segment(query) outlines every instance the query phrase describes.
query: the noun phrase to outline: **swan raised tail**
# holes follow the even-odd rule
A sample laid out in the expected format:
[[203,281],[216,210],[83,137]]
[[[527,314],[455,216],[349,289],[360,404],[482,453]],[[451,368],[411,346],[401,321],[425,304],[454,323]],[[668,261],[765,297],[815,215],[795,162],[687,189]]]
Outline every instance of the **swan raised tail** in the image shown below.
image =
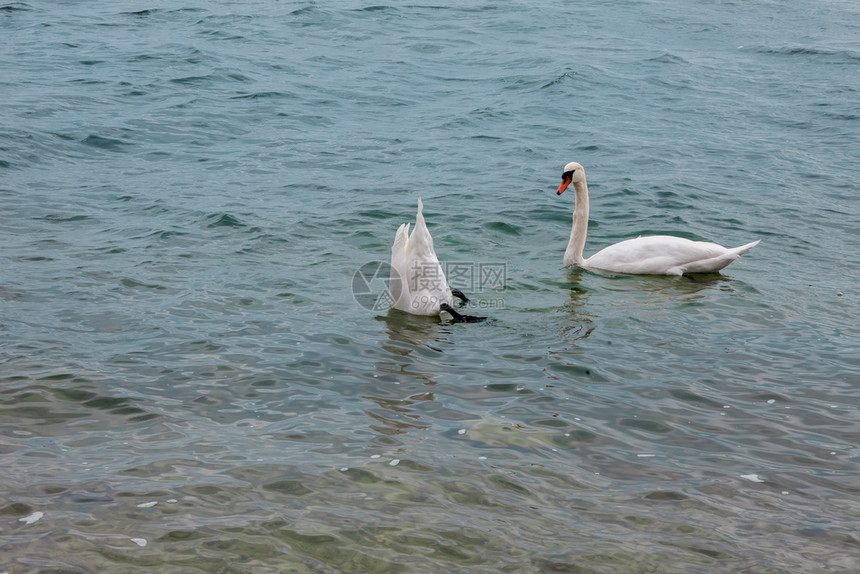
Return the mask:
[[672,236],[649,236],[630,239],[609,246],[586,259],[582,257],[587,233],[589,210],[588,188],[584,169],[579,163],[571,162],[564,166],[561,183],[556,194],[561,195],[572,182],[575,192],[575,205],[570,239],[563,258],[563,266],[577,266],[590,269],[629,274],[676,275],[716,272],[722,269],[758,244],[758,240],[733,248],[727,248],[715,243],[691,240]]
[[441,311],[452,308],[454,295],[464,301],[469,301],[462,292],[450,288],[441,265],[435,253],[433,241],[423,215],[423,203],[419,197],[415,225],[410,235],[410,223],[401,224],[397,230],[391,253],[391,269],[389,283],[389,291],[391,298],[391,306],[402,311],[418,315],[439,315]]

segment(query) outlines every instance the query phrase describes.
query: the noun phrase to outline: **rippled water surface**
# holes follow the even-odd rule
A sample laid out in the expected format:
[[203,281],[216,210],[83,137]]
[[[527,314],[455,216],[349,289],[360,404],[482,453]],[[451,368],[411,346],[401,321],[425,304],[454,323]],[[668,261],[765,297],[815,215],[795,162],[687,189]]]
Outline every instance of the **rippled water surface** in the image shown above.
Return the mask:
[[[301,572],[839,572],[860,570],[860,321],[860,208],[860,9],[856,2],[553,2],[386,4],[201,0],[196,2],[4,2],[0,13],[0,572]],[[587,167],[591,192],[591,224],[586,254],[625,238],[658,232],[737,246],[760,238],[761,244],[721,273],[690,278],[620,276],[562,269],[574,197],[554,195],[564,164],[574,159]],[[387,259],[397,226],[413,219],[419,196],[441,260],[469,272],[459,278],[474,300],[465,311],[491,320],[471,325],[364,308],[353,277],[362,264]]]

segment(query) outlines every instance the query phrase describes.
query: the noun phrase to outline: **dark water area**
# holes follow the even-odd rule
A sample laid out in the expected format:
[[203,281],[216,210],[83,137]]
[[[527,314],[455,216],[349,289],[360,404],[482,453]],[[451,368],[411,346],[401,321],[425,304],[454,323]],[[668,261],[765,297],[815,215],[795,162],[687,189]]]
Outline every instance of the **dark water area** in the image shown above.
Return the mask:
[[[859,570],[860,314],[860,188],[860,7],[853,2],[680,2],[391,4],[205,1],[189,4],[0,2],[0,572],[533,572],[845,572]],[[592,208],[585,256],[630,236],[666,234],[736,246],[760,239],[762,243],[720,273],[687,278],[613,275],[561,267],[571,225],[572,194],[556,195],[562,167],[573,160],[587,168]],[[387,260],[398,225],[414,220],[419,196],[440,258],[473,298],[465,311],[491,320],[472,324],[368,308],[355,274],[363,265]]]

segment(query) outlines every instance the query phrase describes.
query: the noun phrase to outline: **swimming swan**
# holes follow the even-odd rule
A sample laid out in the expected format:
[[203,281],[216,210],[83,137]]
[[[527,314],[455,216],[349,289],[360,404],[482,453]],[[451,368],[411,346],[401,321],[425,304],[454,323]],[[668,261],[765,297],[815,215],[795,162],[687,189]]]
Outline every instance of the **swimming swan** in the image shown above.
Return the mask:
[[585,244],[589,217],[588,191],[584,168],[578,163],[572,162],[563,167],[562,182],[556,192],[560,196],[572,182],[575,190],[575,205],[571,235],[563,260],[564,267],[575,266],[591,269],[630,274],[675,275],[714,272],[721,270],[757,244],[759,240],[734,248],[726,248],[715,243],[689,240],[684,238],[669,236],[649,236],[626,240],[605,248],[587,259],[583,259],[583,249]]
[[439,315],[442,310],[452,309],[453,303],[452,294],[465,301],[469,300],[458,290],[451,290],[435,252],[432,239],[423,216],[423,203],[419,197],[415,226],[411,234],[409,232],[410,224],[404,223],[398,228],[392,248],[389,287],[392,307],[415,315]]

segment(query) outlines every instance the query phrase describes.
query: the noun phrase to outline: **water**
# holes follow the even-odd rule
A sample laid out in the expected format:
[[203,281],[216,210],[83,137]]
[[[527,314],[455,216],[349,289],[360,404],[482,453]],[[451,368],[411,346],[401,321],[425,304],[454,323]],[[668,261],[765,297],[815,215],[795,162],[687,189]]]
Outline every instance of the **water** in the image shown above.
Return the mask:
[[[858,210],[860,11],[855,2],[683,2],[382,4],[200,1],[191,3],[15,2],[0,5],[0,226],[3,248],[0,263],[0,571],[11,572],[508,572],[839,572],[860,569],[858,453],[860,390]],[[353,296],[353,274],[363,263],[387,259],[398,224],[413,220],[419,196],[441,259],[472,270],[473,313],[491,317],[487,324],[462,324],[364,309]],[[587,255],[619,239],[658,232],[734,245],[763,241],[720,275],[686,278],[612,276],[560,268],[574,198],[554,195],[564,164],[573,159],[587,167],[592,196]],[[484,280],[481,265],[504,273]]]

